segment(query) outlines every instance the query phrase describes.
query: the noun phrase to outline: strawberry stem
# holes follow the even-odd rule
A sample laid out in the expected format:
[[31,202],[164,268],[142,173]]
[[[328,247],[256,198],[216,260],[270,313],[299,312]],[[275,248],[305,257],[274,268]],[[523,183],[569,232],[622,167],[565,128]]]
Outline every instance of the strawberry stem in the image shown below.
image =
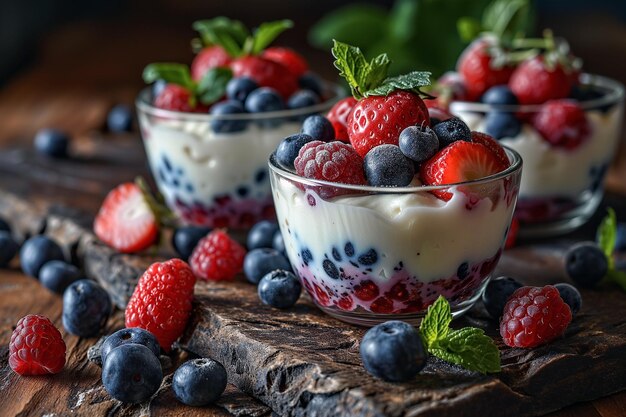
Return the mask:
[[157,224],[160,226],[168,226],[172,227],[176,225],[177,218],[173,212],[163,203],[164,199],[161,195],[157,193],[157,198],[152,192],[146,181],[141,177],[137,177],[134,182],[139,188],[146,203],[152,212],[156,219]]

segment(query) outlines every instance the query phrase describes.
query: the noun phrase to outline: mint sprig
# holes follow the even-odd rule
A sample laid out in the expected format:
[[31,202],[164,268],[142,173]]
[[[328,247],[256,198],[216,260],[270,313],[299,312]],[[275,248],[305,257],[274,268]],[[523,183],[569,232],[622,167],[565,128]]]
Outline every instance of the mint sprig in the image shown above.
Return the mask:
[[441,295],[428,309],[427,313],[420,325],[420,336],[429,353],[445,361],[459,365],[469,370],[476,371],[481,373],[500,372],[500,355],[497,347],[489,336],[485,335],[482,329],[471,327],[466,327],[458,330],[450,329],[449,324],[453,321],[449,302]]
[[195,82],[191,77],[189,68],[187,65],[175,63],[153,63],[146,66],[143,72],[143,78],[146,83],[152,83],[160,79],[168,83],[179,85],[190,91],[190,104],[193,108],[198,101],[206,106],[214,103],[221,99],[224,95],[226,90],[226,85],[232,77],[232,71],[227,68],[213,68],[208,71],[199,82]]
[[615,262],[613,258],[613,254],[615,247],[617,236],[617,221],[615,212],[610,206],[607,210],[607,214],[598,228],[596,236],[596,240],[598,245],[607,257],[608,267],[608,271],[605,279],[616,284],[624,291],[626,291],[626,271],[620,271],[615,268]]
[[334,66],[338,69],[340,74],[347,82],[351,89],[352,95],[357,99],[370,96],[382,96],[387,95],[396,90],[406,90],[421,94],[420,88],[430,84],[430,72],[421,72],[417,71],[395,77],[387,77],[391,61],[386,54],[380,54],[369,62],[359,48],[333,39],[332,53],[335,59]]
[[527,0],[494,0],[484,10],[481,20],[471,17],[462,17],[457,22],[457,29],[460,36],[463,41],[468,42],[479,36],[480,33],[487,32],[493,35],[508,46],[516,37],[524,36],[524,29],[530,26],[529,21],[532,16],[530,2]]

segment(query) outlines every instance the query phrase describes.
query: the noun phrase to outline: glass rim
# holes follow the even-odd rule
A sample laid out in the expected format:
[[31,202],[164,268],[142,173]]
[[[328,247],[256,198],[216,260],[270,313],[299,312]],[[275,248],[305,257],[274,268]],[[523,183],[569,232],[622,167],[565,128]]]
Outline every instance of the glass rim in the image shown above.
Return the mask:
[[220,120],[229,121],[245,121],[264,120],[278,118],[289,118],[324,112],[328,110],[337,102],[345,96],[345,90],[338,84],[322,81],[323,91],[332,93],[332,96],[323,102],[311,106],[300,108],[258,113],[229,114],[225,115],[213,115],[209,113],[197,113],[185,112],[163,109],[153,106],[150,101],[151,86],[144,87],[137,96],[135,103],[138,110],[152,116],[173,119],[207,122]]
[[[624,99],[625,91],[624,85],[618,81],[604,76],[586,73],[582,73],[580,76],[581,85],[593,86],[602,88],[607,90],[607,94],[601,97],[583,101],[578,101],[579,106],[584,110],[596,109],[608,105],[616,104]],[[486,113],[494,111],[528,113],[537,113],[544,104],[522,105],[499,105],[465,101],[459,100],[452,100],[450,103],[450,110],[452,113],[465,111],[481,113]]]
[[400,194],[446,190],[453,187],[462,186],[486,184],[500,180],[521,171],[523,163],[521,156],[514,149],[504,146],[502,146],[509,157],[511,164],[507,169],[488,176],[473,180],[456,183],[439,185],[419,185],[400,187],[379,187],[367,185],[359,185],[339,183],[321,180],[305,178],[282,167],[276,160],[276,152],[274,151],[270,156],[268,164],[271,171],[280,176],[307,186],[319,187],[320,186],[338,188],[336,189],[383,194]]

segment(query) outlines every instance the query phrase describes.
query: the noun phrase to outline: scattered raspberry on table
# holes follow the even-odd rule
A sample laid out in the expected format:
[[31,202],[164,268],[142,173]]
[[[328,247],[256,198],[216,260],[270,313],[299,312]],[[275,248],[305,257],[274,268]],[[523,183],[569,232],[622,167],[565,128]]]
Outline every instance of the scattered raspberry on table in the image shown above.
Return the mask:
[[66,346],[59,331],[49,319],[40,315],[27,315],[19,320],[15,329],[12,334],[9,346],[9,366],[17,373],[21,375],[42,375],[59,373],[64,367],[66,360]]

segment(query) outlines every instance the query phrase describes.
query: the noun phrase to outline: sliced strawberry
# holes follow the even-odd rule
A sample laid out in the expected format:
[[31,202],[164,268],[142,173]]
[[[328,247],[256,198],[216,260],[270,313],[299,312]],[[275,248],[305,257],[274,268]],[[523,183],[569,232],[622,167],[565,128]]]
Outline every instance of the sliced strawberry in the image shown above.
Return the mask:
[[519,66],[512,74],[508,83],[511,90],[519,100],[520,104],[541,104],[549,100],[558,99],[567,97],[571,89],[571,75],[558,63],[551,67],[547,65],[543,56],[537,56],[523,62]]
[[298,78],[308,71],[309,67],[304,57],[299,54],[292,49],[284,47],[270,47],[262,52],[261,56],[269,60],[282,64],[293,74]]
[[105,243],[123,253],[131,253],[140,251],[149,247],[157,241],[158,231],[158,223],[139,186],[133,183],[123,183],[111,191],[106,197],[95,219],[94,226],[94,231],[97,237]]
[[194,58],[191,65],[191,76],[194,81],[200,81],[209,70],[216,67],[223,67],[228,66],[232,59],[222,47],[218,45],[213,45],[202,49]]
[[[457,141],[446,147],[421,166],[420,175],[422,182],[428,185],[436,185],[453,184],[480,179],[495,174],[504,170],[508,167],[497,154],[490,150],[490,148],[480,143]],[[432,192],[446,202],[452,198],[452,193],[442,190]],[[484,196],[484,192],[479,192],[478,198]]]
[[487,134],[475,131],[472,131],[471,134],[472,142],[479,143],[487,147],[500,159],[502,163],[508,167],[510,164],[509,158],[508,158],[504,149],[497,140],[488,135]]
[[354,97],[350,96],[338,101],[330,110],[326,116],[333,126],[336,140],[349,143],[349,139],[347,125],[348,116],[358,101]]
[[284,65],[259,56],[243,56],[232,61],[230,65],[233,72],[233,76],[237,78],[244,77],[248,77],[252,79],[260,86],[271,87],[277,90],[285,100],[298,89],[298,84],[297,77],[290,72]]

